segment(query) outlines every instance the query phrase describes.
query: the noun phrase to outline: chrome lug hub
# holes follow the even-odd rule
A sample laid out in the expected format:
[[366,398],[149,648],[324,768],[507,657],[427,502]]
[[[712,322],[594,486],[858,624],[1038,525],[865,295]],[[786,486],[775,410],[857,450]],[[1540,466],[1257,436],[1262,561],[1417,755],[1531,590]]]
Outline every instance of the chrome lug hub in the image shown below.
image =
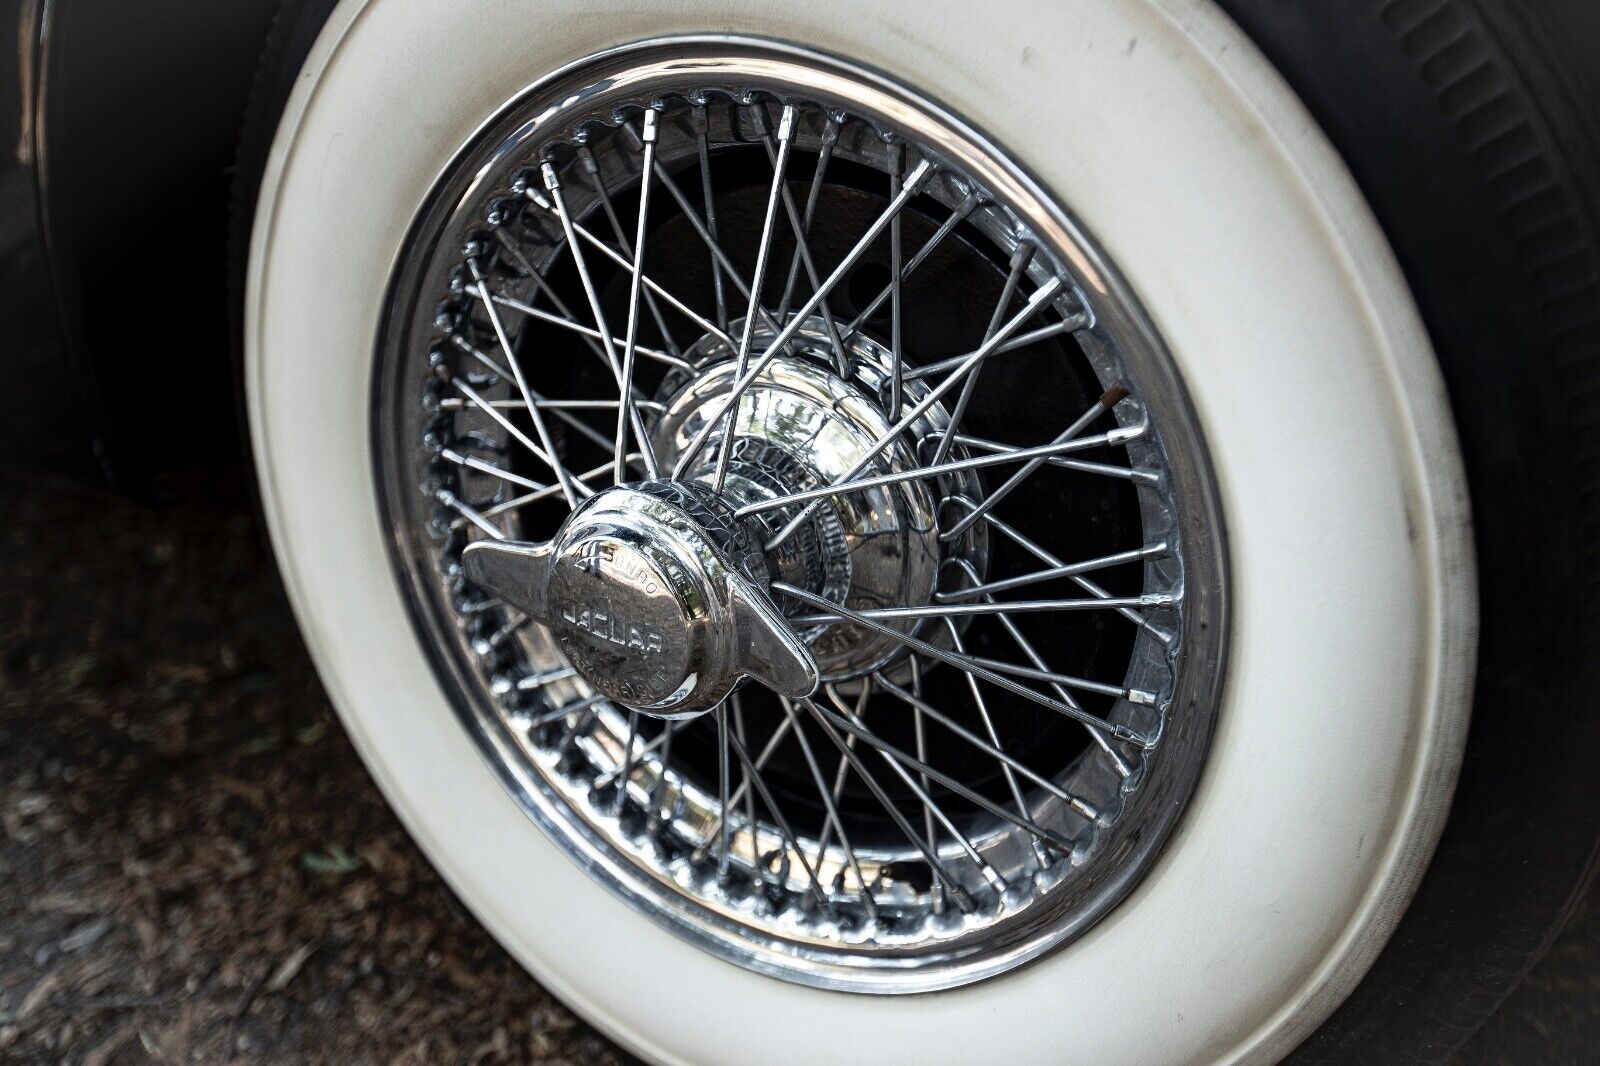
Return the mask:
[[[767,365],[742,394],[730,431],[717,426],[740,371],[733,349],[710,335],[688,352],[696,372],[669,376],[659,391],[663,412],[656,434],[656,453],[664,468],[684,465],[687,479],[713,486],[724,435],[732,433],[721,493],[736,514],[753,520],[761,533],[771,578],[861,610],[921,606],[932,601],[941,570],[958,561],[976,575],[985,572],[987,537],[982,526],[946,545],[939,542],[936,519],[940,502],[955,497],[981,500],[982,486],[970,472],[955,472],[943,478],[896,481],[814,501],[773,504],[845,479],[865,464],[872,473],[901,474],[919,469],[919,442],[938,442],[949,429],[949,414],[938,402],[896,433],[892,414],[914,409],[930,392],[920,381],[894,381],[890,352],[863,335],[836,346],[821,319],[810,319],[796,332],[785,353]],[[904,645],[882,633],[856,627],[813,625],[802,630],[823,682],[846,680],[882,668],[904,656]],[[750,347],[761,352],[774,338],[771,327],[754,327]],[[685,453],[709,422],[713,424],[703,446],[683,465]],[[897,622],[892,628],[910,634],[914,622]],[[780,536],[801,515],[798,526]]]
[[764,591],[765,564],[753,531],[711,492],[698,485],[651,482],[607,489],[576,509],[552,541],[542,544],[486,540],[469,546],[461,558],[467,577],[547,626],[572,667],[601,693],[631,708],[666,719],[693,717],[717,705],[740,679],[750,676],[787,697],[809,696],[817,687],[817,669],[803,642],[789,628]]

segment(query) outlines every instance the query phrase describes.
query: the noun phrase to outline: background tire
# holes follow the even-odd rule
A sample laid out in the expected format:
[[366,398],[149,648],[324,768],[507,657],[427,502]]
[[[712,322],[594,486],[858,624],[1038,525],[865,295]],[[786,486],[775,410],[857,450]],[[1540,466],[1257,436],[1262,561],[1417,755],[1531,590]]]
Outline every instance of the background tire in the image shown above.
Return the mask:
[[1449,825],[1413,906],[1363,986],[1301,1051],[1305,1061],[1342,1062],[1359,1053],[1400,1061],[1434,1061],[1464,1042],[1541,954],[1592,879],[1600,818],[1600,781],[1588,768],[1600,736],[1593,694],[1600,677],[1600,633],[1595,614],[1600,457],[1600,135],[1594,68],[1574,64],[1600,54],[1600,20],[1590,8],[1509,0],[1303,0],[1293,3],[1221,0],[1291,82],[1350,166],[1395,248],[1433,339],[1457,419],[1473,502],[1482,613],[1479,676],[1467,755]]

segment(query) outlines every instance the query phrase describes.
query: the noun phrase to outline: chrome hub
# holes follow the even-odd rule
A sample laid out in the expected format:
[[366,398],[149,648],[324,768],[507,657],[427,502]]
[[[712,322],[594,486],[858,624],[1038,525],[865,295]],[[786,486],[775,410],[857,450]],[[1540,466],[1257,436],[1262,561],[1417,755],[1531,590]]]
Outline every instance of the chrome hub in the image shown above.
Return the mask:
[[[914,409],[930,392],[920,381],[901,381],[896,402],[890,352],[863,335],[835,346],[822,319],[810,319],[795,332],[787,352],[764,367],[740,398],[721,494],[735,513],[758,522],[771,578],[857,609],[923,606],[933,600],[941,566],[958,559],[980,576],[986,569],[986,533],[982,526],[946,545],[939,542],[935,517],[940,500],[958,496],[980,500],[983,489],[972,473],[958,470],[944,478],[897,481],[846,494],[770,507],[764,505],[843,480],[865,462],[873,473],[902,473],[919,469],[918,441],[938,441],[950,427],[948,413],[937,401],[896,435],[890,414]],[[724,434],[720,421],[740,370],[735,352],[727,342],[710,335],[686,353],[695,369],[669,375],[658,392],[663,411],[655,436],[658,461],[664,470],[682,466],[687,479],[713,486]],[[823,681],[841,681],[882,668],[904,655],[904,645],[885,634],[855,627],[816,625],[802,631]],[[764,351],[775,335],[770,326],[752,328],[751,349]],[[706,441],[685,464],[688,446],[704,432]],[[916,623],[898,621],[892,628],[909,634]],[[797,517],[801,522],[784,538],[777,537]],[[877,455],[873,447],[887,438],[891,443]],[[739,337],[742,322],[729,329]]]
[[817,687],[817,671],[806,647],[785,623],[766,593],[766,566],[752,522],[736,517],[714,493],[696,484],[650,482],[606,489],[575,510],[552,541],[541,544],[492,540],[469,545],[461,557],[467,577],[547,626],[574,670],[599,691],[633,709],[667,719],[691,717],[716,706],[742,677],[752,677],[788,697],[808,697]]

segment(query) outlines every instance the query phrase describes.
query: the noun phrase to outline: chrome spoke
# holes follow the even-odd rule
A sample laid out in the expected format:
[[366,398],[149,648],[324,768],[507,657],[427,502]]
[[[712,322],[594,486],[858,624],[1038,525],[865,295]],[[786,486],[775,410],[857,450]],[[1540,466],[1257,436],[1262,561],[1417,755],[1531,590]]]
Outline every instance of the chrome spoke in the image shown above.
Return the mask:
[[830,275],[794,314],[788,325],[781,330],[753,366],[739,376],[716,414],[686,447],[673,476],[679,479],[728,409],[735,409],[744,392],[802,327],[808,315],[815,310],[906,204],[932,171],[932,164],[925,160],[907,177],[900,196],[889,204]]
[[[820,141],[815,169],[808,193],[806,205],[797,237],[797,242],[807,239],[839,133],[839,124],[831,114],[826,120]],[[775,317],[781,321],[786,319],[793,295],[801,263],[800,243],[798,243],[791,261],[788,275]],[[814,290],[818,286],[814,277],[811,281]]]
[[1176,599],[1169,593],[1147,593],[1136,596],[1103,598],[1026,600],[971,604],[951,603],[914,607],[866,608],[843,614],[824,612],[798,616],[791,619],[792,624],[801,625],[831,624],[872,619],[880,620],[948,618],[1017,613],[1105,610],[1129,607],[1170,606]]
[[[614,481],[619,484],[624,481],[628,430],[631,422],[639,422],[632,400],[644,250],[647,227],[651,170],[655,154],[657,113],[650,109],[644,116],[644,163],[641,174],[637,230],[632,254],[633,258],[622,371],[619,389],[619,411],[615,437],[614,462]],[[650,476],[656,476],[657,471],[650,443],[642,433],[638,438]]]
[[[889,398],[886,414],[891,421],[899,419],[904,385],[904,360],[902,330],[902,290],[904,279],[902,231],[903,217],[897,214],[891,222],[890,230],[891,316],[890,334],[891,366]],[[904,159],[904,145],[897,141],[890,145],[889,160],[889,184],[891,201],[899,195]]]
[[1103,730],[1120,739],[1143,743],[1149,739],[1137,733],[1089,714],[1080,708],[1059,702],[1009,679],[966,656],[960,656],[898,631],[871,618],[783,582],[773,582],[773,588],[812,606],[879,633],[930,659],[934,659],[976,675],[989,682],[1098,730]]
[[[735,343],[726,332],[726,326],[720,327],[704,318],[690,306],[646,274],[641,274],[641,284],[648,290],[699,327],[731,346]],[[577,221],[568,219],[571,228],[585,243],[624,270],[633,272],[633,264],[627,256],[615,250]],[[556,214],[555,205],[541,196],[530,187],[526,194],[530,201],[551,214]],[[676,358],[652,349],[641,349],[658,361],[669,362]],[[556,309],[571,320],[571,314],[559,305]],[[596,342],[595,351],[604,359],[604,352]]]
[[[1021,631],[1017,623],[1005,613],[995,616],[1010,638],[1033,666],[1042,671],[1048,671],[1047,663]],[[1133,772],[1126,760],[1109,741],[1102,730],[1088,729],[1088,735],[1110,760],[1120,777],[1126,778]],[[1051,683],[1051,689],[1064,704],[1074,707],[1080,706],[1070,692],[1062,685]],[[980,581],[980,576],[970,563],[963,560],[958,565],[965,573],[969,581],[976,583]],[[984,598],[992,601],[992,596],[984,593]]]
[[1165,555],[1169,550],[1168,545],[1164,542],[1157,544],[1032,573],[988,583],[974,585],[955,592],[935,594],[935,600],[942,602],[954,602],[993,594],[1017,588]]
[[[569,410],[581,405],[581,401],[553,401],[530,389],[534,411],[548,411],[557,419],[571,426],[602,448],[609,450],[612,442],[592,427],[573,416]],[[457,346],[487,366],[495,369],[504,377],[510,377],[508,372],[501,371],[498,364],[462,338],[456,336],[455,341]],[[527,399],[491,401],[488,405],[500,410],[530,410]],[[475,406],[464,400],[445,400],[440,402],[442,408]],[[616,407],[616,401],[603,401],[612,407]],[[497,296],[495,302],[502,302]]]
[[[752,773],[759,773],[762,764],[758,762],[752,770],[748,763],[742,762],[743,775],[738,793],[743,799],[746,820],[751,839],[751,854],[758,860],[761,854],[759,831],[760,827],[756,815]],[[730,697],[734,729],[730,739],[736,736],[741,745],[745,742],[746,734],[742,703],[737,692]],[[777,751],[777,742],[770,744],[771,751]],[[727,817],[727,809],[723,809],[723,818]]]
[[[803,698],[802,702],[825,733],[904,836],[922,855],[936,877],[964,911],[976,910],[976,903],[954,875],[937,856],[930,843],[922,838],[905,818],[877,780],[865,766],[858,754],[843,741],[829,719],[830,714],[813,700]],[[842,724],[845,719],[834,716]]]
[[[553,411],[588,410],[599,410],[614,411],[620,406],[619,401],[606,399],[562,399],[536,398],[535,404],[539,409]],[[517,399],[490,400],[488,405],[500,410],[525,410],[527,406],[524,400]],[[437,405],[440,410],[461,410],[474,405],[460,398],[447,397],[440,400]],[[658,414],[662,405],[657,402],[638,398],[636,389],[634,406]]]
[[[1047,463],[1051,466],[1134,481],[1149,485],[1160,485],[1161,473],[1153,469],[1123,467],[1063,457],[1059,452],[1048,457]],[[964,434],[957,433],[951,436],[955,443],[989,453],[1016,453],[1024,450],[1016,446],[1004,444]],[[1090,438],[1078,438],[1078,440],[1094,440],[1098,443],[1119,444],[1135,438],[1124,432],[1116,435],[1105,434]]]
[[[968,373],[981,364],[1001,342],[1060,291],[1062,284],[1059,279],[1051,279],[1031,296],[1027,306],[1005,325],[991,339],[969,355],[961,368],[954,372],[905,413],[845,473],[834,479],[833,485],[846,484],[862,472],[909,426],[920,418]],[[764,545],[770,551],[783,543],[814,511],[816,505],[815,501],[806,505]]]
[[589,487],[571,476],[552,449],[548,451],[534,442],[460,378],[452,378],[452,384],[474,407],[490,417],[532,454],[556,473],[562,492],[571,502],[580,496],[586,497],[593,494]]
[[[836,765],[834,777],[829,796],[836,808],[838,805],[849,769],[849,763],[842,754]],[[857,718],[863,717],[865,707],[872,694],[872,679],[868,677],[860,682],[861,690],[858,695],[853,713]],[[819,848],[825,850],[830,842],[830,834],[835,831],[834,819],[829,819],[825,823],[819,839]],[[856,742],[854,737],[847,737],[846,745],[853,747]],[[834,696],[834,690],[830,685],[827,690],[831,700]]]
[[[1061,560],[1009,525],[991,515],[985,515],[987,526],[999,532],[1052,568],[1060,568],[1066,566]],[[1134,608],[1120,607],[1117,612],[1149,632],[1164,644],[1170,643],[1173,636],[1147,619]],[[1072,576],[1071,580],[1092,595],[1102,599],[1112,599],[1112,594],[1080,574]],[[971,509],[975,507],[969,501],[957,500]]]
[[755,768],[741,739],[736,735],[730,735],[730,748],[749,774],[754,789],[760,796],[764,805],[777,823],[786,849],[792,850],[805,872],[816,901],[824,910],[832,910],[831,896],[822,887],[812,864],[807,858],[787,820],[762,777],[759,769]]
[[538,491],[544,491],[550,487],[501,468],[482,460],[458,452],[450,448],[446,448],[440,451],[440,456],[450,462],[505,481],[512,484]]
[[[559,176],[555,167],[547,161],[542,168],[545,184],[564,232],[569,250],[586,296],[610,366],[619,389],[627,389],[622,367],[616,356],[616,344],[608,325],[584,255],[575,235],[574,225],[566,205]],[[642,451],[646,468],[650,477],[657,477],[657,468],[649,438],[636,409],[629,408],[634,431]]]
[[[751,286],[746,283],[711,230],[667,171],[658,161],[654,165],[654,173],[658,181],[674,199],[684,219],[688,222],[710,251],[719,274],[726,277],[742,297],[751,299]],[[777,325],[763,306],[757,303],[754,310],[770,328],[776,329]],[[640,135],[629,123],[622,127],[640,144]],[[729,325],[723,321],[720,328],[725,332]],[[707,205],[710,209],[713,201],[708,198]]]
[[[839,816],[832,796],[825,782],[804,730],[798,720],[792,702],[787,699],[779,699],[786,716],[793,722],[793,731],[820,797],[823,801],[829,822],[836,827],[848,866],[855,874],[859,887],[859,893],[865,909],[870,916],[876,918],[876,908],[871,892],[855,851],[850,842],[842,820]],[[823,859],[825,844],[819,843],[817,850],[817,861],[819,866]]]
[[1147,691],[1085,679],[1044,669],[1026,667],[985,657],[967,656],[967,662],[977,668],[984,668],[999,673],[1049,682],[1053,684],[1128,700],[1135,704],[1154,705],[1157,699],[1156,694]]
[[[1033,256],[1032,245],[1022,245],[1013,256],[1009,272],[985,332],[985,341],[989,340],[1001,326],[1006,312],[1013,300],[1019,284]],[[962,423],[980,376],[982,367],[967,376],[956,402],[950,413],[947,430],[941,437],[931,461],[936,465],[947,458],[956,430]]]
[[[1022,333],[997,346],[991,354],[996,355],[1017,351],[1044,340],[1077,332],[1087,327],[1092,320],[1086,313],[1078,313],[1063,320]],[[969,355],[959,355],[907,370],[905,376],[907,381],[922,380],[951,372],[961,367]]]
[[705,210],[707,231],[710,237],[711,255],[711,268],[718,328],[725,333],[729,326],[722,273],[722,265],[716,253],[717,225],[714,194],[712,184],[705,105],[697,105],[694,112],[696,123],[696,149]]
[[[718,751],[718,809],[722,812],[729,810],[730,797],[729,729],[727,704],[723,703],[713,712],[716,718]],[[718,875],[725,880],[728,875],[730,856],[728,819],[724,816],[718,818],[719,841],[718,858]]]
[[[907,770],[914,770],[926,775],[960,797],[998,818],[1022,828],[1039,839],[1067,853],[1071,852],[1073,845],[1066,837],[1041,825],[1037,821],[1010,812],[972,790],[953,777],[940,771],[878,737],[869,730],[832,711],[813,704],[819,712],[837,726],[858,737],[867,745],[875,750],[901,774],[903,779],[914,792],[920,792]],[[933,804],[935,815],[971,856],[978,855],[962,833],[944,816],[938,805]],[[979,856],[973,860],[990,870]]]
[[[876,679],[881,687],[900,698],[917,712],[928,716],[1001,764],[1003,769],[1021,774],[1039,787],[1072,806],[1087,818],[1098,816],[1094,808],[1008,755],[995,744],[990,743],[960,725],[919,696],[905,690],[880,675]],[[1029,816],[1025,809],[1018,812],[1024,817]],[[969,674],[968,678],[975,683],[976,679]]]
[[891,299],[896,286],[910,276],[960,223],[966,220],[982,202],[982,198],[974,194],[966,197],[951,213],[935,232],[919,249],[902,269],[893,273],[891,283],[884,287],[851,322],[844,331],[846,338],[853,337],[867,320],[873,317],[885,301]]
[[639,718],[638,712],[630,709],[627,713],[628,728],[624,745],[624,755],[621,769],[614,783],[620,799],[624,797],[634,769],[634,752],[635,742],[638,734]]
[[[542,415],[536,405],[489,292],[487,284],[475,258],[468,258],[467,263],[476,284],[477,294],[484,309],[489,318],[498,343],[511,370],[517,387],[527,405],[534,425],[546,454],[546,460],[554,470],[570,505],[576,507],[577,496],[565,469],[555,458],[556,449]],[[458,387],[467,388],[458,382]]]
[[[781,189],[782,202],[796,242],[794,257],[797,262],[803,263],[809,283],[814,291],[820,287],[819,276],[807,242],[808,218],[803,219],[796,206],[787,184],[782,184]],[[835,370],[843,377],[850,377],[850,357],[844,346],[828,302],[824,300],[817,306],[834,355]],[[763,142],[776,170],[783,165],[779,158],[780,149],[774,149],[770,136],[763,131]],[[784,312],[780,311],[774,318],[781,320]],[[780,306],[787,306],[787,294]]]
[[[941,539],[955,540],[1034,473],[1045,461],[1045,456],[1038,456],[1030,459],[1003,484],[989,493],[981,503],[951,529],[940,533]],[[1114,409],[1129,393],[1122,385],[1113,385],[1084,413],[1064,430],[1052,443],[1063,444],[1076,437],[1095,420]]]
[[1091,438],[1055,442],[1031,448],[1020,448],[1007,452],[964,459],[834,483],[818,488],[779,496],[745,505],[735,512],[741,517],[782,509],[793,504],[910,481],[922,480],[982,468],[1057,456],[1073,451],[1086,450],[1128,438],[1104,434]]
[[478,511],[447,490],[441,488],[435,495],[440,503],[461,515],[467,521],[492,538],[498,540],[505,539],[506,534]]
[[[513,511],[559,494],[560,485],[549,485],[524,494],[509,498],[482,510],[483,516],[491,518],[503,513]],[[598,466],[574,475],[575,482],[586,485],[588,481],[606,474],[612,468],[609,461]],[[639,459],[637,452],[629,455],[629,461]]]
[[[598,329],[584,325],[567,317],[544,311],[508,295],[495,293],[493,299],[495,303],[516,311],[524,315],[559,327],[597,341],[605,341],[607,336]],[[685,360],[649,346],[635,345],[635,351],[656,361],[682,369],[692,369]]]
[[[520,276],[532,282],[538,295],[544,296],[555,310],[553,324],[562,325],[568,324],[585,337],[586,346],[604,363],[610,364],[606,352],[600,345],[598,332],[579,327],[575,317],[566,303],[545,279],[542,273],[532,266],[516,242],[507,234],[504,226],[496,226],[493,230],[497,242],[517,264],[521,271]],[[531,302],[523,302],[524,306],[531,307]],[[536,196],[531,189],[530,196]]]
[[[745,775],[726,801],[720,805],[718,814],[706,838],[708,843],[712,838],[720,838],[723,848],[722,855],[728,855],[725,830],[729,823],[728,814],[749,798],[750,779]],[[780,723],[754,760],[756,770],[765,767],[793,725],[785,720]],[[742,732],[742,708],[738,708],[736,697],[730,697],[729,704],[724,705],[723,714],[731,704],[738,716],[734,720],[734,732]],[[709,850],[703,843],[695,852],[703,859]],[[753,837],[755,824],[752,809],[747,812]],[[669,723],[669,728],[680,723]]]
[[[592,151],[586,144],[580,150],[580,156],[584,162],[584,169],[589,176],[618,247],[627,250],[630,244]],[[667,354],[677,358],[680,354],[664,316],[660,309],[653,291],[646,286],[642,293],[643,300],[667,348]],[[653,110],[647,113],[647,121],[653,128],[656,120],[650,117],[656,114]],[[645,195],[642,188],[644,183],[641,179],[641,198]]]
[[[969,674],[965,677],[970,695],[977,710],[988,740],[994,751],[1003,754],[1003,743],[995,725],[977,678]],[[1002,772],[1019,815],[1026,817],[1032,816],[1017,780],[1016,772],[1007,760],[1002,760]],[[952,620],[946,620],[946,630],[956,653],[966,655],[966,649],[962,641],[959,626]],[[1041,867],[1046,864],[1047,857],[1042,848],[1036,848],[1036,856],[1040,861]],[[1079,813],[1093,809],[1089,804],[1083,803]],[[922,694],[916,691],[914,686],[913,695],[920,699]]]
[[[742,376],[747,366],[764,282],[791,148],[794,129],[795,112],[792,106],[784,109],[778,133],[779,144],[771,182],[757,254],[754,277],[749,292],[749,299],[736,359],[738,373]],[[721,442],[717,455],[713,485],[718,493],[723,489],[732,448],[738,404],[729,404],[725,410]]]
[[532,731],[562,720],[580,712],[588,713],[605,700],[600,694],[594,694],[550,710],[529,719],[521,726],[526,731]]

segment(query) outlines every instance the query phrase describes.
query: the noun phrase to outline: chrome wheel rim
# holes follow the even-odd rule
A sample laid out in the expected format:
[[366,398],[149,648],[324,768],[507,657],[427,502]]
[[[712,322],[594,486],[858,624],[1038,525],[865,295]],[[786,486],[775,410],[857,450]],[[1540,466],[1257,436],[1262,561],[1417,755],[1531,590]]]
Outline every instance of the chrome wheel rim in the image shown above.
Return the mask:
[[[617,49],[558,72],[506,106],[443,171],[394,268],[374,381],[374,456],[396,569],[442,683],[508,789],[560,847],[626,900],[701,946],[759,971],[808,985],[871,992],[925,992],[998,974],[1080,934],[1128,894],[1158,853],[1198,778],[1215,715],[1226,645],[1225,553],[1212,476],[1198,428],[1160,340],[1104,256],[1047,194],[994,145],[926,99],[845,63],[770,42],[676,38]],[[608,697],[563,655],[549,632],[466,576],[461,554],[472,542],[546,539],[590,492],[673,478],[713,487],[766,548],[765,594],[806,642],[823,681],[812,697],[780,698],[749,682],[695,716],[666,721]],[[860,446],[843,464],[758,425],[761,391],[813,399],[808,412]],[[901,586],[891,591],[849,546],[893,541]]]

